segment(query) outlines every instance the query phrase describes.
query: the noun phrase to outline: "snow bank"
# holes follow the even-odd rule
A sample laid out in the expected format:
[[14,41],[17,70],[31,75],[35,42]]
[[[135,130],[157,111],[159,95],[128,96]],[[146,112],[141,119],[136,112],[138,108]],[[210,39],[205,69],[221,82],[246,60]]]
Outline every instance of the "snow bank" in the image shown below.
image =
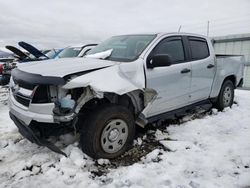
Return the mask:
[[[236,90],[236,101],[239,103],[234,105],[232,109],[227,109],[223,112],[213,111],[212,115],[207,115],[201,119],[197,119],[185,122],[180,125],[172,125],[167,128],[168,134],[158,130],[155,134],[156,138],[164,145],[172,150],[172,152],[164,151],[160,149],[156,149],[143,158],[140,162],[126,167],[119,167],[116,169],[109,169],[109,174],[99,176],[93,176],[93,172],[97,170],[97,165],[106,165],[110,163],[108,160],[101,159],[96,162],[81,152],[76,141],[62,150],[68,154],[68,158],[52,152],[46,148],[35,145],[22,138],[8,116],[8,109],[3,95],[4,90],[0,89],[0,178],[0,187],[89,187],[148,187],[193,187],[191,188],[205,187],[209,188],[214,187],[243,187],[250,186],[250,118],[249,114],[250,110],[250,91]],[[71,141],[71,138],[66,136],[67,142]],[[135,143],[142,143],[139,138]]]

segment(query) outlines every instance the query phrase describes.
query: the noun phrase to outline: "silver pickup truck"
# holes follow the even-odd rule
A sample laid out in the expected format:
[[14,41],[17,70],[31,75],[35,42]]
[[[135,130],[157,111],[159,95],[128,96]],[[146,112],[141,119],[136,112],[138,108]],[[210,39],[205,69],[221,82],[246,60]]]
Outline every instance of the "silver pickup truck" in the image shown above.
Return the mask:
[[220,110],[233,105],[234,95],[234,89],[242,82],[243,66],[243,57],[237,56],[215,55],[212,44],[209,38],[200,35],[183,33],[159,33],[155,34],[121,35],[110,38],[89,51],[86,57],[80,58],[49,60],[41,62],[34,62],[22,65],[12,71],[9,100],[10,116],[18,128],[20,133],[30,141],[49,148],[54,151],[66,155],[62,151],[48,140],[49,136],[63,134],[71,131],[80,134],[80,144],[83,152],[94,158],[114,158],[122,154],[130,147],[134,137],[136,125],[143,127],[147,124],[169,118],[183,115],[189,110],[198,107],[212,105]]

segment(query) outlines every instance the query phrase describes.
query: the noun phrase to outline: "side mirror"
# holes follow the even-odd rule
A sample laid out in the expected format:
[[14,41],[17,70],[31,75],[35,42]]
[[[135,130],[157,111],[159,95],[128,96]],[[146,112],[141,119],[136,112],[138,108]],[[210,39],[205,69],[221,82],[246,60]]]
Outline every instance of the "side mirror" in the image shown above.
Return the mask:
[[159,67],[170,66],[172,64],[172,60],[170,56],[166,54],[158,54],[156,55],[155,55],[147,59],[147,67],[150,68]]

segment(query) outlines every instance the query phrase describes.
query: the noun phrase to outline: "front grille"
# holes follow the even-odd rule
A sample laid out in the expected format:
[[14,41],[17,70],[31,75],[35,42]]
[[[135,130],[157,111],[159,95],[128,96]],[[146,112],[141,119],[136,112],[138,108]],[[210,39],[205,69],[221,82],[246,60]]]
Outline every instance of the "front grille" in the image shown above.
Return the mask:
[[[50,92],[49,85],[36,85],[22,81],[16,80],[13,76],[13,81],[10,85],[13,95],[16,100],[16,101],[25,106],[28,107],[30,103],[47,103],[51,102]],[[28,95],[27,93],[28,91]]]
[[14,94],[14,99],[15,97],[16,101],[23,105],[27,107],[29,107],[29,106],[31,99],[26,97],[19,94]]

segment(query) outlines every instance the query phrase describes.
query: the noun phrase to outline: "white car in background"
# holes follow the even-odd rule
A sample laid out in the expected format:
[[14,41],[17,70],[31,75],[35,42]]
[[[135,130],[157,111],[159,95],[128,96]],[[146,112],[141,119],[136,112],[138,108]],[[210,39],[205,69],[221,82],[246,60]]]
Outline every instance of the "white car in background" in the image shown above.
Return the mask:
[[67,58],[78,57],[82,57],[90,50],[98,44],[86,44],[84,45],[80,45],[67,47],[62,50],[57,56],[56,59],[59,58]]

